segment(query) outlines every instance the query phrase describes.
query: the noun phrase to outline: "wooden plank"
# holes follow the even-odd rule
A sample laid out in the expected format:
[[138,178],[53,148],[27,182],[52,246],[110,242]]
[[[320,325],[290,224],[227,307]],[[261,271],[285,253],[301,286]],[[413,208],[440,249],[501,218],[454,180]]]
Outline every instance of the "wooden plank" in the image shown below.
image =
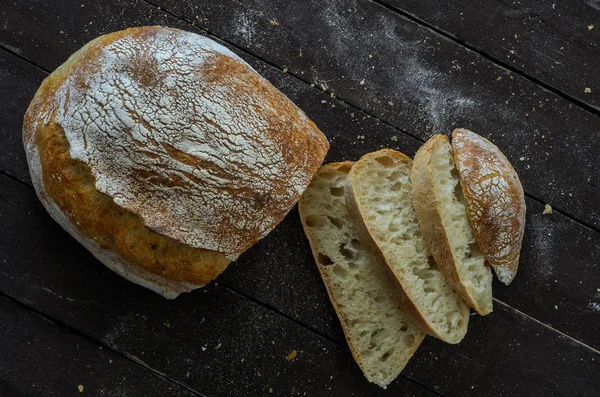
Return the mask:
[[[4,208],[0,220],[7,225],[21,224],[0,236],[0,290],[86,334],[207,395],[264,395],[270,387],[280,395],[319,395],[323,392],[333,395],[385,395],[389,392],[431,395],[401,377],[386,391],[366,382],[352,361],[348,350],[313,333],[216,283],[171,302],[123,279],[101,265],[46,215],[30,188],[0,175],[0,200]],[[473,317],[468,335],[460,345],[450,346],[429,337],[404,371],[405,375],[444,395],[529,395],[533,396],[594,395],[600,392],[600,354],[498,303],[493,314],[485,318]],[[284,290],[269,297],[269,302],[287,301],[291,291],[303,291],[308,283],[322,285],[318,277],[312,277],[314,266],[306,254],[304,263],[295,271],[279,260],[280,271],[274,271],[270,263],[262,263],[262,274],[268,284],[283,283]],[[236,273],[243,263],[237,263],[228,276],[257,289],[263,287],[252,279]],[[327,294],[322,290],[316,295],[326,308]],[[305,306],[298,308],[298,315],[306,319],[305,310],[319,314]],[[295,349],[299,357],[288,362],[285,356]],[[297,276],[290,281],[283,276],[287,271]]]
[[154,373],[108,349],[104,349],[101,345],[65,329],[4,298],[0,297],[0,376],[0,394],[4,396],[20,397],[33,396],[98,396],[102,395],[111,396],[175,396],[200,396]]
[[423,139],[437,132],[449,133],[455,127],[465,126],[485,135],[503,149],[517,170],[527,192],[576,218],[596,227],[600,226],[600,170],[597,153],[600,149],[600,118],[576,106],[517,75],[513,75],[479,55],[417,24],[378,4],[365,0],[282,2],[273,0],[231,1],[225,7],[220,0],[204,1],[157,0],[153,2],[222,38],[290,72],[308,82],[325,87],[339,97],[402,130]]
[[[505,2],[500,0],[469,0],[457,2],[442,1],[394,0],[380,0],[436,28],[446,32],[462,42],[469,44],[478,50],[579,100],[597,108],[600,106],[600,77],[597,72],[597,66],[600,61],[600,2],[596,0],[573,0],[566,2],[559,2],[538,0]],[[586,94],[585,87],[592,91]]]
[[[271,389],[276,396],[307,395],[356,396],[360,395],[383,396],[389,392],[402,393],[413,396],[432,396],[436,394],[401,376],[386,390],[367,382],[354,362],[348,349],[320,336],[216,283],[212,283],[201,291],[170,301],[144,288],[132,284],[103,266],[56,224],[39,204],[31,188],[0,175],[0,223],[7,225],[22,225],[8,228],[0,236],[0,291],[81,332],[208,396],[269,395]],[[286,356],[295,350],[298,358],[287,360]]]

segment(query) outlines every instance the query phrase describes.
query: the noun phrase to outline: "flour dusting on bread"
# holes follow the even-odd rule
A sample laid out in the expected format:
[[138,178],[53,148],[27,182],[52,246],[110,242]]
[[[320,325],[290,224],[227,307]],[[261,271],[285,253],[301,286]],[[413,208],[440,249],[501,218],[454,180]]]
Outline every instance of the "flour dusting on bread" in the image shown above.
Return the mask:
[[105,46],[93,45],[79,57],[85,67],[73,69],[56,94],[56,106],[47,110],[62,127],[69,142],[71,157],[87,164],[95,177],[97,190],[112,197],[115,203],[139,216],[148,228],[191,246],[222,252],[232,260],[266,234],[280,221],[308,184],[326,151],[327,143],[315,126],[283,95],[228,49],[200,35],[164,28],[147,28],[143,31],[135,30]]

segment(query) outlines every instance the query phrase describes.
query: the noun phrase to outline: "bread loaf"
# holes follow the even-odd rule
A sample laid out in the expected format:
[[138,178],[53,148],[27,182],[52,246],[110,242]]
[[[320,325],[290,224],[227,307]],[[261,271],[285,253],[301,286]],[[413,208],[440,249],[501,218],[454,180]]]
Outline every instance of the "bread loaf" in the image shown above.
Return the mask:
[[344,184],[352,162],[326,164],[315,175],[310,185],[299,201],[299,210],[302,223],[327,291],[342,325],[347,340],[353,355],[368,380],[385,387],[400,373],[425,336],[416,323],[405,314],[393,275],[371,250],[363,244],[356,221],[350,215],[344,197]]
[[32,179],[40,199],[52,217],[107,266],[131,280],[169,297],[203,285],[216,277],[228,264],[264,236],[278,224],[304,191],[328,150],[327,140],[301,110],[232,52],[209,39],[192,33],[161,27],[141,27],[109,34],[93,40],[73,55],[43,82],[25,115],[23,137]]
[[492,310],[492,276],[490,268],[485,264],[485,259],[475,239],[469,222],[450,143],[445,135],[435,135],[416,152],[411,173],[412,190],[414,206],[427,247],[450,283],[466,302],[480,314],[489,314]]
[[484,138],[475,133],[465,129],[455,129],[452,135],[452,144],[456,166],[459,172],[462,189],[467,206],[467,212],[475,236],[489,264],[494,270],[499,280],[507,285],[511,283],[517,272],[520,253],[524,233],[526,209],[523,188],[515,171],[508,160],[496,146]]
[[411,184],[409,179],[412,165],[410,158],[394,150],[384,149],[363,156],[353,167],[348,176],[345,187],[346,198],[350,208],[360,222],[365,234],[370,240],[382,259],[392,271],[405,300],[405,308],[421,326],[424,331],[448,343],[459,343],[466,333],[469,319],[469,308],[453,289],[437,266],[426,247],[418,222],[413,204]]

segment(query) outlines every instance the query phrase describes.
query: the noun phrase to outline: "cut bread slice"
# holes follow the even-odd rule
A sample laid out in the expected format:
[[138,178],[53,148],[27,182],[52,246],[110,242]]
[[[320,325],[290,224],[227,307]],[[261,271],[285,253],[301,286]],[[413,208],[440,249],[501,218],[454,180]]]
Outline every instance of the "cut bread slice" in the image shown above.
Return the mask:
[[443,135],[435,135],[420,148],[415,156],[411,174],[413,201],[419,223],[428,249],[452,286],[473,309],[483,316],[492,312],[492,271],[485,263],[485,258],[477,243],[470,224],[457,170],[454,161],[452,148],[447,137]]
[[366,248],[361,239],[357,223],[350,215],[344,197],[344,186],[347,174],[352,166],[351,162],[327,164],[315,174],[311,183],[299,201],[300,218],[331,301],[337,313],[354,358],[369,381],[384,387],[398,376],[425,336],[417,324],[403,312],[398,289],[389,270],[380,262],[375,253]]
[[409,312],[426,332],[448,343],[459,343],[466,333],[470,314],[469,307],[452,288],[429,254],[422,236],[413,205],[410,178],[412,162],[407,156],[394,150],[384,149],[364,156],[353,166],[347,178],[345,188],[346,199],[350,209],[361,222],[365,234],[370,237],[380,256],[392,271],[405,297],[405,302]]

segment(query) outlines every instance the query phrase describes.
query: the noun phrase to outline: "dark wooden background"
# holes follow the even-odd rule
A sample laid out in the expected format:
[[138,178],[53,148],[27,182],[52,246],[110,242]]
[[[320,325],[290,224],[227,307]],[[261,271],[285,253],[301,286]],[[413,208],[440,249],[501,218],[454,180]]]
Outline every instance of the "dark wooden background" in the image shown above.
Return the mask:
[[[600,396],[600,114],[600,0],[503,1],[499,0],[304,0],[299,2],[268,0],[124,0],[82,1],[0,0],[0,370],[0,396],[489,396]],[[510,287],[494,283],[495,309],[488,317],[473,316],[466,339],[454,347],[428,337],[399,378],[386,391],[368,383],[354,364],[312,258],[294,208],[280,226],[207,287],[170,301],[114,275],[49,218],[32,189],[21,141],[22,116],[41,81],[79,47],[99,35],[133,26],[160,24],[205,34],[232,49],[300,106],[328,137],[332,145],[327,161],[353,159],[382,147],[394,147],[412,156],[419,145],[434,133],[449,133],[455,127],[468,127],[491,139],[509,156],[525,187],[528,212],[526,232],[519,273]],[[554,208],[552,215],[541,215],[546,202]],[[285,357],[295,349],[298,357],[288,361]]]

